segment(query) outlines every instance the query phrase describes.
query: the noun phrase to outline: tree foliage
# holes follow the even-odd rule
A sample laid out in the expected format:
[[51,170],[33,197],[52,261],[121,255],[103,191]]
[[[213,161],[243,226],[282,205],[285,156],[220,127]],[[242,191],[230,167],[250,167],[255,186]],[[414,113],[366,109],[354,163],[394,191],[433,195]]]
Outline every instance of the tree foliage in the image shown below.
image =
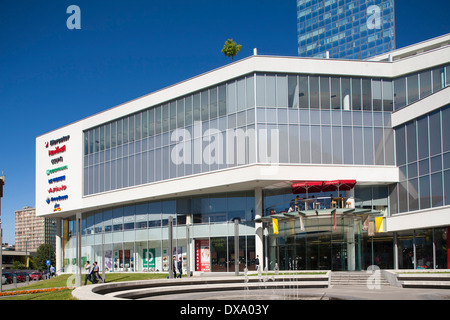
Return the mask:
[[221,51],[225,56],[230,57],[231,57],[233,62],[234,58],[237,54],[237,53],[241,51],[242,45],[237,45],[237,43],[232,39],[228,39],[225,43],[223,48]]
[[47,266],[45,261],[50,260],[52,265],[55,265],[55,253],[53,245],[49,244],[43,244],[39,246],[37,250],[36,255],[33,260],[34,264],[37,269],[41,271],[49,268]]

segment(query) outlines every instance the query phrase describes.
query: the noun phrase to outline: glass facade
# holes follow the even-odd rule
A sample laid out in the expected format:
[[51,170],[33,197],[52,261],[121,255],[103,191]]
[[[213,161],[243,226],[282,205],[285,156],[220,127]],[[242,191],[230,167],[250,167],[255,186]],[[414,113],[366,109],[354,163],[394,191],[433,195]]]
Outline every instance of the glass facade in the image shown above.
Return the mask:
[[408,105],[426,97],[433,93],[437,92],[449,85],[449,72],[450,68],[448,65],[434,68],[411,74],[394,79],[394,88],[395,94],[394,96],[395,110],[401,109]]
[[[190,224],[190,239],[205,239],[210,243],[211,265],[211,271],[234,271],[234,219],[239,219],[239,259],[242,269],[246,266],[251,270],[255,270],[255,243],[254,202],[253,192],[241,192],[237,193],[215,194],[174,200],[145,202],[132,205],[114,207],[99,211],[84,214],[81,223],[81,252],[82,266],[87,261],[98,261],[102,266],[104,256],[106,271],[168,271],[167,263],[172,256],[182,257],[185,271],[187,262],[187,240],[186,223]],[[64,271],[69,272],[75,272],[76,264],[76,219],[68,219],[63,222]],[[169,217],[173,218],[174,232],[174,252],[169,254],[168,225]],[[153,260],[147,257],[147,253],[151,253]]]
[[400,183],[391,188],[391,214],[392,214],[450,205],[450,131],[446,125],[450,119],[450,105],[409,122],[396,128],[396,144],[397,164],[400,169]]
[[[255,72],[163,103],[84,131],[84,196],[255,163],[379,166],[399,166],[401,176],[399,184],[387,186],[356,186],[351,195],[357,208],[376,210],[386,217],[393,214],[450,205],[450,133],[445,125],[450,119],[450,105],[397,127],[393,129],[391,118],[393,113],[448,86],[450,66],[445,65],[391,79],[353,76]],[[234,260],[239,258],[241,268],[255,269],[255,189],[244,192],[216,194],[139,203],[82,213],[82,260],[104,261],[109,271],[167,271],[169,258],[174,255],[187,259],[186,225],[191,225],[190,239],[205,241],[210,251],[210,271],[234,271]],[[363,270],[374,264],[384,268],[447,267],[447,228],[441,228],[369,235],[362,216],[340,215],[335,222],[331,214],[305,219],[305,230],[301,230],[300,221],[280,221],[280,231],[277,236],[270,225],[264,245],[270,268],[292,269]],[[293,198],[292,189],[263,190],[262,202],[265,216],[287,211]],[[75,219],[67,219],[63,221],[64,267],[67,272],[75,272],[76,258]],[[168,219],[174,217],[175,252],[168,252]],[[325,194],[312,194],[324,204],[322,208],[330,208],[330,196],[340,196],[338,191]],[[234,252],[234,222],[236,218],[240,221],[239,252]]]
[[[241,133],[254,132],[255,128],[254,75],[244,77],[185,96],[117,120],[84,132],[84,195],[99,193],[179,177],[250,163],[252,159],[247,156],[250,145],[254,145],[254,135],[248,135],[244,142],[244,149],[230,150],[236,152],[220,161],[204,155],[204,151],[216,138],[220,140],[220,146],[224,148]],[[186,146],[182,159],[175,149],[182,144]],[[226,148],[221,154],[225,155]]]
[[298,48],[299,56],[324,58],[328,50],[330,58],[363,59],[391,51],[395,49],[395,27],[394,0],[297,0]]
[[[391,123],[391,113],[419,100],[448,86],[448,75],[450,67],[446,65],[394,79],[332,76],[324,75],[255,73],[165,103],[86,131],[84,135],[84,196],[180,177],[254,163],[327,164],[395,165],[393,129]],[[270,156],[273,147],[279,147],[275,151],[276,157]]]
[[[367,230],[362,227],[368,216],[337,215],[335,225],[333,215],[328,213],[323,215],[308,216],[303,219],[304,231],[300,226],[300,219],[279,221],[279,233],[269,232],[268,249],[270,268],[274,269],[276,263],[281,270],[365,270],[369,265],[376,264],[372,258],[372,243],[373,237],[369,237]],[[359,208],[368,208],[387,213],[388,203],[388,192],[387,187],[354,187],[355,206]],[[264,207],[266,216],[282,212],[287,212],[290,204],[294,201],[292,191],[288,189],[277,189],[264,191]],[[392,237],[386,243],[384,234],[377,234],[376,237],[380,253],[383,257],[377,259],[378,265],[382,264],[386,267],[392,267],[394,261],[392,257],[393,252]],[[309,197],[315,199],[316,203],[320,203],[320,208],[329,208],[330,196],[335,197],[340,193],[345,195],[345,191],[335,192],[310,193]]]
[[[366,270],[370,265],[375,265],[383,269],[447,269],[448,227],[411,230],[398,232],[376,232],[371,235],[365,225],[367,216],[361,215],[338,215],[335,223],[333,216],[329,214],[320,214],[303,218],[304,229],[302,230],[300,219],[292,219],[278,220],[278,235],[273,230],[273,226],[269,226],[267,250],[270,271],[277,267],[281,270]],[[354,191],[356,203],[356,207],[376,210],[387,213],[388,207],[388,187],[382,186],[356,186]],[[266,215],[287,211],[289,203],[293,201],[293,196],[290,190],[277,189],[264,191],[264,209]],[[314,199],[326,198],[329,194],[313,193]]]

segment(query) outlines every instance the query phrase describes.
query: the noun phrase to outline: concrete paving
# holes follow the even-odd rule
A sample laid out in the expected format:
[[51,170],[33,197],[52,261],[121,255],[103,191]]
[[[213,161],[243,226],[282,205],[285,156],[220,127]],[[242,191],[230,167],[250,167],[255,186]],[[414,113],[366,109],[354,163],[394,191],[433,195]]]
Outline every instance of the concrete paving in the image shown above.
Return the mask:
[[280,282],[271,282],[263,283],[254,281],[245,283],[243,277],[216,277],[212,278],[206,277],[193,277],[193,278],[140,281],[83,286],[74,290],[73,295],[80,300],[127,300],[131,299],[140,300],[171,300],[175,301],[186,300],[321,300],[450,300],[450,289],[403,288],[398,286],[382,285],[371,288],[367,285],[330,285],[326,282],[322,287],[317,287],[317,283],[324,283],[320,281]]
[[397,287],[385,286],[378,289],[369,289],[363,286],[345,286],[333,286],[329,288],[306,288],[254,290],[234,290],[216,292],[184,293],[142,298],[141,300],[240,300],[264,300],[268,301],[279,300],[422,300],[450,300],[450,290],[442,289],[405,289]]

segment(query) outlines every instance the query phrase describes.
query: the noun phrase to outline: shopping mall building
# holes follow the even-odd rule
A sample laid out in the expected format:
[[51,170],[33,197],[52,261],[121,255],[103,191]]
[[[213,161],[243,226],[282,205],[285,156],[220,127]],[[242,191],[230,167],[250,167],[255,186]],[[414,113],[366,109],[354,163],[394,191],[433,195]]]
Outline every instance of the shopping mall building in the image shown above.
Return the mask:
[[[235,259],[239,259],[239,269],[254,270],[258,259],[262,267],[284,270],[365,270],[370,264],[389,269],[448,268],[450,260],[450,120],[450,34],[363,61],[254,55],[126,103],[37,137],[36,142],[36,209],[38,215],[57,218],[56,266],[58,271],[77,272],[86,260],[97,261],[109,271],[167,271],[171,257],[183,258],[183,267],[195,272],[235,272]],[[169,245],[169,218],[173,223],[173,249]],[[237,220],[238,246],[235,250],[235,224]]]

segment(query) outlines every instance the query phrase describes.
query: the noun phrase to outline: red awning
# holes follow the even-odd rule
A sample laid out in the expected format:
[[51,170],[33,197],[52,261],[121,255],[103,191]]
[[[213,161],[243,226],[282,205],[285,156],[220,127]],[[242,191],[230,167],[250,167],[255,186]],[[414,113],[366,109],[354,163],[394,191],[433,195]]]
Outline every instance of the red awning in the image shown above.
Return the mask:
[[356,182],[356,180],[334,180],[330,181],[324,181],[322,190],[323,192],[336,191],[336,190],[343,191],[350,190],[355,186]]
[[294,194],[305,193],[309,193],[320,192],[322,189],[323,182],[321,181],[305,181],[303,182],[299,182],[292,184],[292,191]]

